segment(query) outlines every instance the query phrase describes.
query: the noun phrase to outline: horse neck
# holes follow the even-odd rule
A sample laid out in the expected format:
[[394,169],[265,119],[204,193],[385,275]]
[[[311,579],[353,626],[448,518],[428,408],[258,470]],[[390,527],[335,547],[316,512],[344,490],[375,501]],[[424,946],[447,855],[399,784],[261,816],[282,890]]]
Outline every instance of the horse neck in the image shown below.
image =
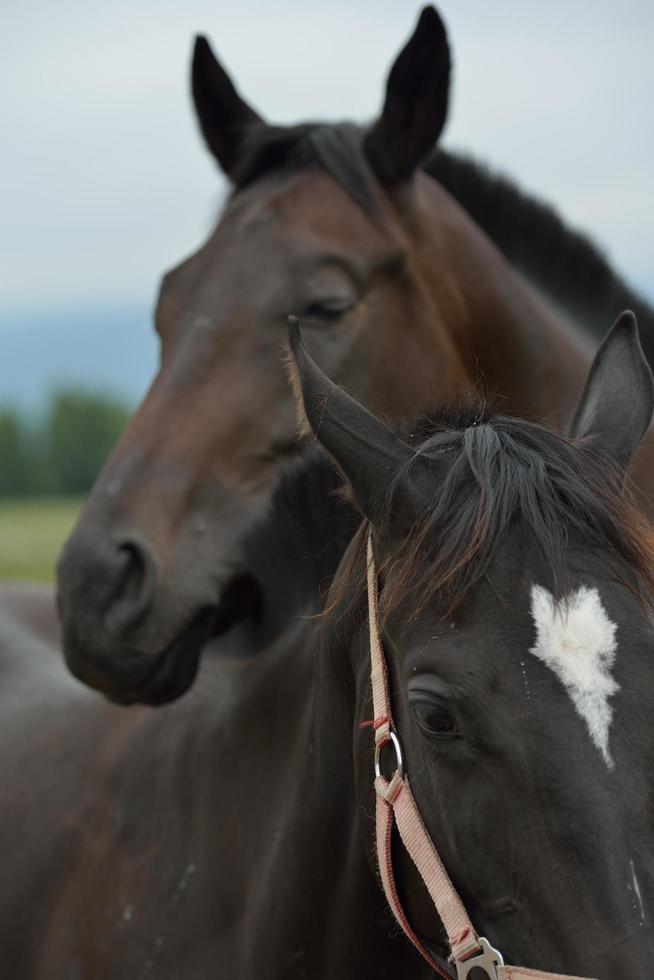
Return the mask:
[[551,206],[512,183],[510,179],[468,156],[440,148],[424,165],[426,172],[446,189],[495,243],[510,263],[574,317],[576,322],[598,340],[604,337],[611,319],[624,309],[633,309],[637,316],[641,330],[641,344],[650,364],[654,363],[654,308],[629,286],[586,234],[568,226]]
[[[357,798],[353,749],[355,687],[347,650],[324,633],[317,624],[308,622],[294,641],[293,668],[303,674],[304,693],[288,723],[292,724],[294,751],[283,760],[277,781],[284,789],[272,815],[273,825],[281,828],[258,870],[259,885],[247,929],[255,939],[246,976],[256,976],[256,963],[268,958],[274,949],[276,962],[285,964],[273,975],[292,980],[311,975],[316,980],[356,980],[363,975],[387,978],[412,975],[418,980],[428,976],[408,943],[393,934],[392,918],[366,853],[373,832]],[[288,678],[291,663],[284,667]]]
[[493,396],[499,396],[504,411],[561,422],[565,419],[575,402],[586,374],[591,354],[592,344],[563,313],[553,308],[516,272],[486,235],[448,193],[426,174],[416,176],[415,205],[420,216],[415,255],[416,266],[435,307],[439,312],[439,322],[453,342],[470,380]]

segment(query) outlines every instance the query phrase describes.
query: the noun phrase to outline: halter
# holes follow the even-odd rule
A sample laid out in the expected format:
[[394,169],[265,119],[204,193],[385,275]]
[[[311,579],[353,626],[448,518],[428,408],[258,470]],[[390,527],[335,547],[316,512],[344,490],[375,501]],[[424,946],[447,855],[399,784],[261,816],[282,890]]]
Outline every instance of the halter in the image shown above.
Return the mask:
[[[376,802],[376,845],[381,878],[387,900],[400,927],[438,976],[452,980],[466,980],[474,969],[483,971],[488,980],[591,980],[518,967],[505,965],[501,954],[483,937],[478,936],[439,856],[438,852],[425,827],[404,771],[400,741],[393,723],[385,658],[380,633],[378,609],[378,578],[374,560],[370,532],[367,541],[367,574],[371,671],[374,719],[371,724],[375,739],[374,757]],[[419,939],[409,923],[397,892],[392,865],[391,840],[394,821],[402,841],[425,884],[447,934],[451,951],[450,960],[456,973],[436,958]],[[390,743],[393,747],[396,758],[395,772],[389,782],[380,771],[381,748]]]

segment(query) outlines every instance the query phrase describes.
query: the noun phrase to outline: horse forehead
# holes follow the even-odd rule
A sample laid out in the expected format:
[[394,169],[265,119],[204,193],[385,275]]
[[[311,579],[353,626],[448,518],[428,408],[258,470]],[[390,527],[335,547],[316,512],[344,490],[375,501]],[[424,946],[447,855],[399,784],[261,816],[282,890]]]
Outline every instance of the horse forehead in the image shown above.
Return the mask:
[[284,283],[291,275],[302,276],[335,259],[353,265],[364,278],[368,270],[402,258],[407,249],[403,228],[388,201],[382,201],[374,217],[366,213],[333,178],[317,169],[308,169],[291,175],[275,174],[262,178],[229,198],[210,236],[198,250],[166,273],[162,283],[159,299],[161,311],[169,310],[174,315],[180,302],[185,304],[190,296],[196,306],[207,289],[211,294],[228,286],[232,290],[241,289],[241,298],[251,295],[242,289],[255,273],[259,276],[258,293],[267,285]]
[[386,245],[389,235],[398,225],[392,209],[380,194],[374,218],[364,210],[334,178],[317,168],[311,168],[288,175],[273,175],[261,179],[233,196],[226,207],[218,227],[237,224],[243,229],[252,230],[259,228],[292,236],[309,234],[351,248],[353,241],[370,246]]

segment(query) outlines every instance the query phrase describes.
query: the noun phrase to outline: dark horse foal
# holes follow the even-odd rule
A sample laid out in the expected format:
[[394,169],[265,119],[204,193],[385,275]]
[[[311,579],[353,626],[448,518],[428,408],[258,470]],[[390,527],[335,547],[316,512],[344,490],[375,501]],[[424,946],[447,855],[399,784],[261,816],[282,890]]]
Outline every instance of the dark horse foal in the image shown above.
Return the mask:
[[[181,695],[193,680],[200,653],[211,637],[214,650],[226,653],[239,629],[238,648],[244,655],[262,647],[261,612],[267,597],[244,552],[244,541],[267,508],[284,468],[298,453],[294,408],[279,356],[289,311],[302,315],[308,345],[320,366],[370,408],[392,422],[413,418],[432,407],[433,393],[450,406],[481,377],[507,413],[561,422],[579,394],[590,360],[591,341],[576,327],[596,324],[597,296],[602,297],[603,317],[637,301],[625,298],[612,273],[587,244],[561,227],[546,210],[450,156],[437,156],[433,169],[445,188],[421,169],[446,124],[451,56],[443,24],[433,8],[427,8],[390,72],[383,111],[371,126],[311,123],[286,128],[267,124],[242,98],[202,37],[196,43],[192,76],[195,107],[205,142],[234,187],[217,225],[200,249],[164,277],[155,318],[161,341],[161,367],[153,385],[99,479],[60,561],[58,585],[67,662],[77,676],[119,701],[161,703]],[[654,473],[652,455],[642,455],[641,485],[646,491]],[[561,267],[565,270],[566,294],[556,291]],[[483,231],[489,227],[509,261]],[[468,203],[482,225],[475,224],[464,210]]]
[[[599,354],[574,422],[572,443],[537,426],[506,418],[441,421],[417,450],[409,447],[322,376],[298,348],[308,419],[350,480],[359,506],[371,521],[384,584],[382,599],[395,716],[417,802],[475,924],[511,961],[602,978],[648,977],[651,959],[652,843],[652,625],[640,595],[650,596],[646,534],[620,493],[620,479],[651,415],[652,384],[629,320],[623,320]],[[113,708],[56,670],[50,657],[6,664],[15,679],[2,685],[0,782],[13,788],[0,813],[3,880],[11,885],[0,892],[2,971],[21,980],[124,979],[355,980],[429,976],[415,950],[394,930],[377,878],[373,852],[372,739],[364,723],[371,714],[365,595],[358,585],[363,561],[358,532],[334,586],[352,598],[321,625],[305,616],[322,608],[321,586],[332,577],[354,525],[351,507],[332,492],[339,481],[321,459],[297,467],[279,487],[272,512],[248,544],[248,558],[270,592],[284,630],[271,626],[268,654],[253,661],[207,660],[190,696],[162,710]],[[444,953],[442,936],[410,865],[397,853],[398,884],[412,924],[433,948]]]
[[[652,418],[653,383],[631,314],[623,314],[600,349],[572,424],[572,442],[525,421],[475,416],[468,423],[441,421],[415,451],[331,382],[310,359],[294,327],[292,341],[308,422],[350,482],[356,501],[368,521],[383,586],[382,607],[392,709],[413,789],[425,822],[478,929],[503,950],[508,962],[606,980],[650,977],[654,943],[649,905],[654,899],[654,809],[650,775],[654,749],[651,715],[654,677],[652,607],[654,581],[649,528],[621,496],[622,478]],[[369,644],[364,591],[341,571],[340,591],[356,590],[349,630],[343,623],[321,657],[314,692],[312,737],[322,746],[323,761],[310,764],[297,798],[308,792],[314,765],[320,784],[328,772],[324,813],[345,790],[334,774],[341,739],[341,767],[347,770],[352,754],[357,786],[346,827],[354,825],[357,804],[369,850],[373,812],[372,741],[364,723],[371,717]],[[401,891],[413,929],[441,954],[448,954],[432,906],[406,854],[400,850]],[[313,947],[311,976],[356,976],[344,968],[322,972],[319,958],[329,950],[329,935]],[[347,564],[363,577],[362,532]],[[298,845],[293,832],[277,865],[277,879]],[[324,852],[342,875],[344,853],[337,860],[323,839]],[[422,975],[407,951],[406,977]],[[354,887],[349,895],[353,929],[358,907]],[[343,899],[342,877],[335,873],[337,894]],[[367,936],[370,947],[389,940]]]

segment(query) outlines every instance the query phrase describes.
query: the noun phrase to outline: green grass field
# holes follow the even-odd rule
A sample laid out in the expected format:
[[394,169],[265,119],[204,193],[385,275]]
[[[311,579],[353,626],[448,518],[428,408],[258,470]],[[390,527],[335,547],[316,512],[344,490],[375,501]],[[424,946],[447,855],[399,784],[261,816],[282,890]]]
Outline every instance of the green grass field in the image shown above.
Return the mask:
[[0,500],[0,580],[16,580],[42,582],[51,582],[54,578],[54,566],[61,547],[73,525],[82,503],[79,499],[58,498],[52,499]]

